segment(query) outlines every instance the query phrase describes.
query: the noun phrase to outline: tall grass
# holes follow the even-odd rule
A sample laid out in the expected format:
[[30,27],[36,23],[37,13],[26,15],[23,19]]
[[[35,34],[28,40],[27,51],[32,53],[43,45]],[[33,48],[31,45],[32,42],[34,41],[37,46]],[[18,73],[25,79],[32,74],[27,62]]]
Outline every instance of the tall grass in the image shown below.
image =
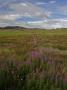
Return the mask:
[[52,31],[54,30],[49,31],[39,30],[17,31],[11,31],[7,30],[9,31],[0,31],[0,90],[67,90],[67,31],[65,30],[59,30]]
[[14,63],[10,62],[6,64],[4,65],[6,65],[5,68],[0,69],[0,90],[67,90],[67,77],[63,71],[63,62],[61,61],[56,61],[52,63],[52,61],[50,62],[45,60],[41,60],[37,59],[39,60],[33,60],[31,61],[33,62],[29,63],[26,62],[19,67],[17,67]]

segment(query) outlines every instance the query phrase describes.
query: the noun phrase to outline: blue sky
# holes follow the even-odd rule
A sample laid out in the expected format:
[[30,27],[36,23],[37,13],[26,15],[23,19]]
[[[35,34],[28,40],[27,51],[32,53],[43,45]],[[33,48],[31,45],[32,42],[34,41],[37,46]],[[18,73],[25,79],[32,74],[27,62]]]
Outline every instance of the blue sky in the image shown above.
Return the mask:
[[0,0],[0,26],[4,26],[13,25],[11,26],[16,25],[25,27],[34,28],[67,28],[67,0],[10,0],[12,1],[8,0]]

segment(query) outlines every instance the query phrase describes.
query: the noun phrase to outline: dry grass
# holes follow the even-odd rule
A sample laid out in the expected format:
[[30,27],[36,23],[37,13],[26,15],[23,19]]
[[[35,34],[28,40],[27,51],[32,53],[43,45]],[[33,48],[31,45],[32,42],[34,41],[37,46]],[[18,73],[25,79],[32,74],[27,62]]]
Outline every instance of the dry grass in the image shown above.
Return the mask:
[[[32,71],[29,78],[30,78],[31,81],[32,77],[31,79],[31,74],[33,78],[38,75],[39,80],[40,79],[43,79],[43,77],[46,78],[47,76],[47,79],[51,78],[50,81],[53,80],[54,78],[55,82],[55,85],[57,82],[57,86],[54,87],[57,87],[58,85],[58,84],[63,78],[63,82],[67,83],[67,30],[54,30],[56,31],[50,30],[51,31],[44,30],[46,31],[42,30],[34,30],[30,31],[32,30],[25,31],[25,30],[16,31],[12,31],[6,30],[8,31],[0,31],[0,67],[5,68],[5,64],[8,60],[10,63],[10,61],[14,62],[17,66],[17,67],[21,66],[20,67],[25,64],[30,66],[32,69]],[[65,89],[55,89],[58,90],[67,90]],[[59,82],[58,81],[55,80],[58,80],[59,78]],[[47,80],[48,81],[49,83],[49,80]],[[45,89],[48,90],[50,89]],[[53,90],[55,90],[54,88]]]

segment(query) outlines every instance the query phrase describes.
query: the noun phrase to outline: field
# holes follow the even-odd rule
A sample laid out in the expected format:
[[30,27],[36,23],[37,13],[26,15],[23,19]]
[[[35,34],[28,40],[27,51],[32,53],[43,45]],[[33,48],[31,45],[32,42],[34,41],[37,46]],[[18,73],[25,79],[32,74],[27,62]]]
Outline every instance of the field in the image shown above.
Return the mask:
[[0,30],[0,90],[67,90],[67,30],[62,30],[56,29],[58,30]]

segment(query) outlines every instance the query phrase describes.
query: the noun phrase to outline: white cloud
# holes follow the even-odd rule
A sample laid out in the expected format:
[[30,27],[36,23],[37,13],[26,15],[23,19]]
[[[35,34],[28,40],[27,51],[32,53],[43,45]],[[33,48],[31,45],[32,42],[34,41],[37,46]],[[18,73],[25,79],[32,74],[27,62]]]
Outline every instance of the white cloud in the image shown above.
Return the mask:
[[48,3],[52,4],[56,3],[56,1],[51,1]]
[[44,5],[49,3],[43,2],[36,2],[36,5]]
[[5,15],[0,15],[0,21],[5,20],[6,20],[9,21],[7,20],[13,21],[20,17],[20,15],[18,14],[7,14]]
[[25,15],[26,17],[26,12],[28,16],[36,17],[41,18],[45,18],[51,15],[51,13],[45,13],[50,11],[48,11],[43,9],[44,8],[38,7],[38,6],[31,3],[25,2],[27,3],[20,3],[16,4],[18,3],[12,4],[11,3],[10,8],[14,10],[14,13],[18,13],[22,15],[23,17]]
[[47,3],[47,5],[51,4],[55,4],[57,2],[55,1],[51,0],[53,1],[45,2],[36,2],[36,5],[46,5]]
[[[42,19],[48,18],[51,14],[51,12],[43,9],[43,8],[40,7],[36,5],[31,3],[26,2],[24,3],[10,3],[8,6],[9,9],[12,9],[12,11],[8,11],[10,12],[4,14],[0,14],[0,25],[4,26],[5,25],[11,25],[11,23],[14,23],[14,25],[18,24],[17,25],[19,24],[20,26],[20,24],[25,26],[27,23],[22,24],[22,23],[17,21],[17,22],[15,21],[19,18],[24,17],[30,17],[35,18],[33,17],[37,18]],[[32,26],[28,24],[31,28]],[[3,4],[6,5],[6,4],[7,3]],[[37,26],[37,25],[36,24],[36,26]]]
[[36,28],[44,28],[51,29],[56,28],[54,29],[59,28],[67,28],[67,19],[53,19],[49,20],[51,19],[46,20],[48,19],[41,21],[28,22],[26,25],[26,27],[27,27],[31,28],[29,27]]
[[[34,28],[51,28],[49,29],[56,28],[67,28],[67,19],[66,18],[64,19],[48,19],[48,17],[50,17],[52,13],[53,12],[44,9],[36,5],[31,3],[26,2],[24,3],[13,3],[9,4],[9,7],[8,8],[13,10],[14,11],[9,11],[7,15],[7,13],[5,14],[0,14],[0,26],[13,25],[17,25],[25,27]],[[18,21],[16,22],[17,19],[22,17],[33,17],[31,18],[35,17],[40,19],[42,21],[36,21],[32,22],[34,21],[31,22],[27,21],[29,22],[24,22],[20,21],[22,22]],[[58,8],[60,9],[58,10],[60,10],[62,14],[67,15],[67,6],[62,6]],[[48,2],[52,4],[53,3],[55,3],[55,1],[50,1],[52,2]],[[44,3],[38,3],[41,4],[46,4]]]
[[8,1],[9,0],[5,1],[4,2],[0,4],[0,8],[8,5],[11,3],[15,2],[17,0],[10,0]]
[[[13,21],[14,23],[16,19],[17,20],[19,18],[23,17],[27,17],[32,18],[30,17],[34,18],[32,17],[40,18],[44,18],[44,19],[51,15],[51,12],[47,11],[42,8],[35,5],[31,3],[26,2],[24,3],[10,3],[8,6],[9,9],[12,9],[12,11],[8,11],[10,12],[4,14],[0,14],[0,22],[4,22],[2,23],[7,22],[9,23],[9,21],[12,22]],[[6,5],[6,3],[3,4]]]
[[[24,22],[20,21],[16,22],[12,22],[12,25],[16,25],[29,28],[37,28],[50,29],[63,28],[67,28],[67,18],[63,19],[48,19],[37,21],[32,21]],[[6,22],[0,24],[0,26],[3,25],[1,26],[11,25],[10,20],[8,24],[8,22],[4,23]]]
[[25,3],[21,3],[21,5],[26,7],[28,5]]
[[62,15],[67,15],[67,5],[62,6],[58,7],[58,9]]

